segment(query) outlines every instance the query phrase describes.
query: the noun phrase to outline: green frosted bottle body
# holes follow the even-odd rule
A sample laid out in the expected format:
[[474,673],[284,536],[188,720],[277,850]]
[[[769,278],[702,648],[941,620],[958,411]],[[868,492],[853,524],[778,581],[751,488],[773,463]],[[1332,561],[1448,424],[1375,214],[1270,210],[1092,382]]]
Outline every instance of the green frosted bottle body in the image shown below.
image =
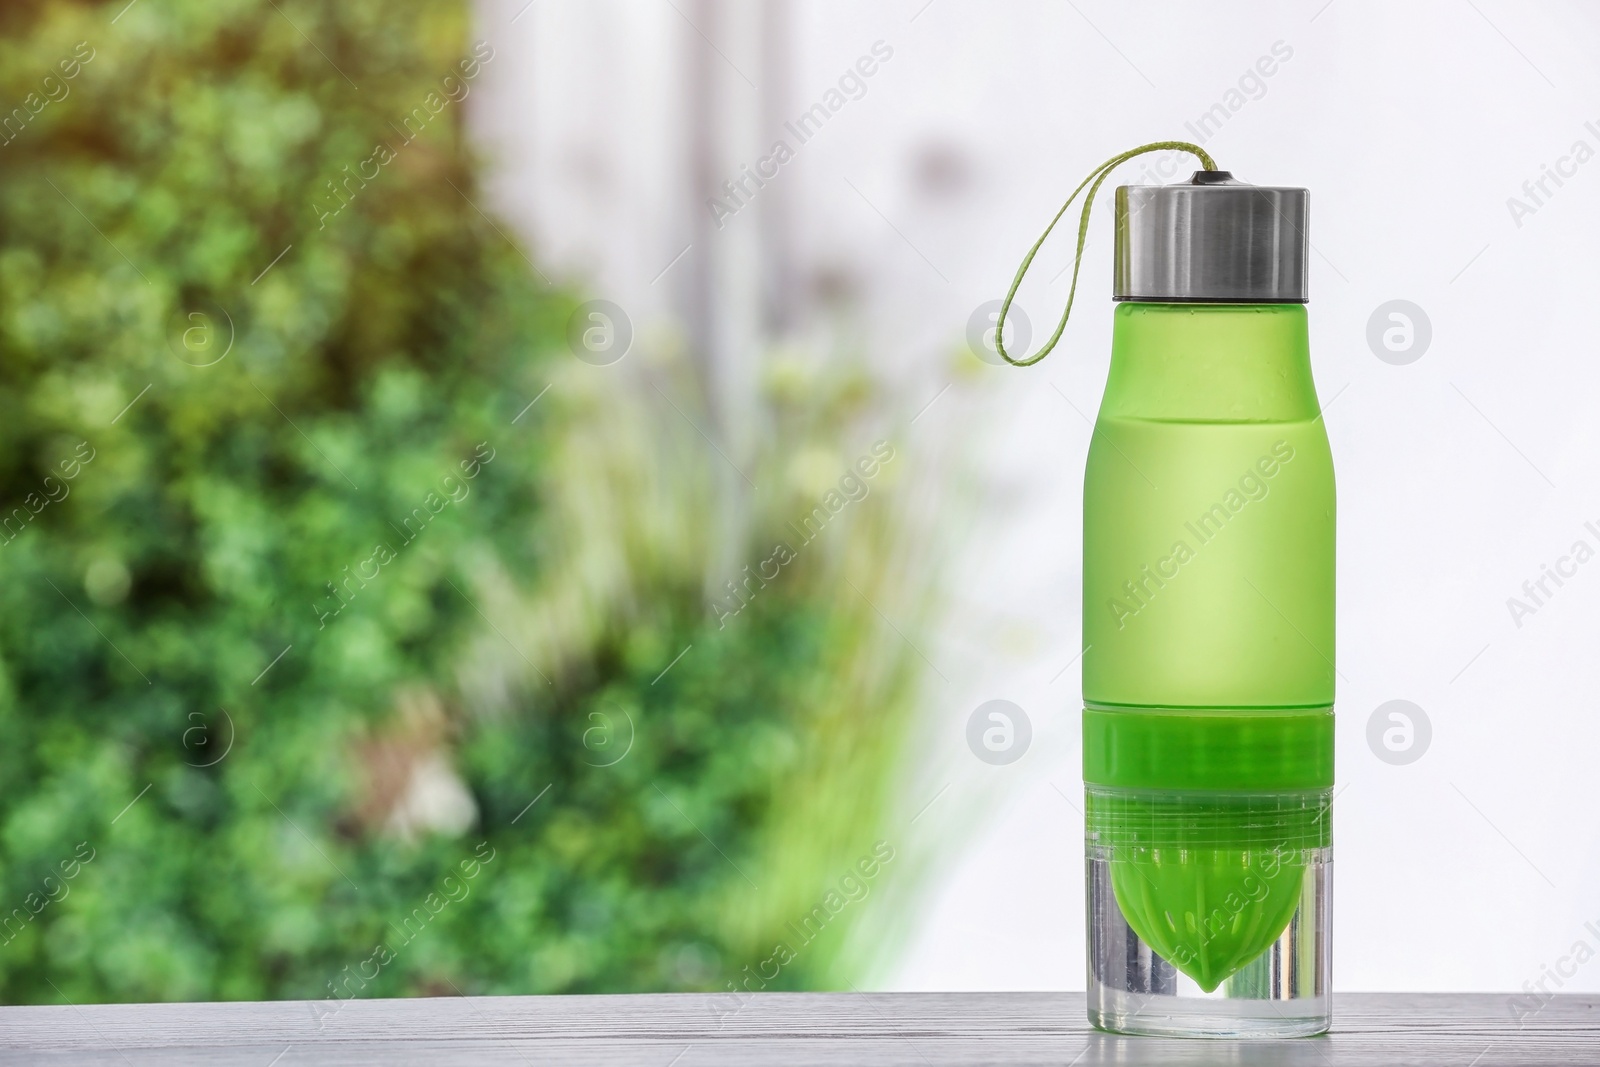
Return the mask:
[[[1329,949],[1326,904],[1331,865],[1329,814],[1333,779],[1335,492],[1331,455],[1310,370],[1306,310],[1299,304],[1172,304],[1127,302],[1116,308],[1111,367],[1085,473],[1083,595],[1084,767],[1090,900],[1090,1013],[1099,1025],[1130,1032],[1299,1034],[1327,1028]],[[1294,979],[1263,994],[1257,977],[1287,973]],[[1270,1013],[1256,1020],[1251,1003],[1263,995],[1273,1000]],[[1150,995],[1167,1007],[1159,1022],[1148,1007]]]
[[1116,310],[1111,371],[1088,457],[1084,495],[1083,689],[1087,705],[1179,709],[1328,709],[1334,701],[1334,481],[1330,452],[1310,371],[1305,310],[1301,305],[1200,305],[1123,303]]

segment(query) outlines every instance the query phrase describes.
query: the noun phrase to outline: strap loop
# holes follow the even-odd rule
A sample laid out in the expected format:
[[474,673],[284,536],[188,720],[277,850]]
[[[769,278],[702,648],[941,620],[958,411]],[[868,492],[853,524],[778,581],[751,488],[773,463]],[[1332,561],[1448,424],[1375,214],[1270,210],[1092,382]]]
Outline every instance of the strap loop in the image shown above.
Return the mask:
[[[998,353],[1008,364],[1020,367],[1033,365],[1050,353],[1061,338],[1072,309],[1090,215],[1095,197],[1101,185],[1114,169],[1123,163],[1142,154],[1159,151],[1183,151],[1196,156],[1205,170],[1217,170],[1214,159],[1198,145],[1179,141],[1163,141],[1147,144],[1120,154],[1095,168],[1072,193],[1025,256],[1002,304],[995,330],[995,346]],[[1019,287],[1035,256],[1065,212],[1086,186],[1090,188],[1082,209],[1073,266],[1073,275],[1067,303],[1056,329],[1043,348],[1031,357],[1015,360],[1004,350],[1003,335],[1006,316]]]

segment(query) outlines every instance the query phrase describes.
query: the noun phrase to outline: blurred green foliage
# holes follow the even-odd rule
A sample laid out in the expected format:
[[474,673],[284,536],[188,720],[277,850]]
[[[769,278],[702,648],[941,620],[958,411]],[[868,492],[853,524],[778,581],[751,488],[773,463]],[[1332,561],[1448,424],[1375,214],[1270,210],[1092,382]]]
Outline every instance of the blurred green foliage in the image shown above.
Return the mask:
[[[603,390],[561,389],[560,374],[589,373],[562,349],[570,299],[552,291],[484,213],[452,86],[475,54],[465,2],[118,0],[113,4],[28,2],[0,7],[0,107],[13,114],[0,154],[0,508],[13,522],[0,537],[0,919],[0,999],[14,1003],[723,988],[869,844],[886,795],[886,762],[908,676],[895,656],[858,670],[874,649],[865,605],[840,607],[842,573],[871,589],[872,559],[827,563],[819,548],[724,628],[705,612],[705,531],[672,548],[648,511],[625,537],[626,596],[586,586],[561,494],[607,492],[627,504],[627,456],[608,474],[575,434],[615,435]],[[838,944],[803,952],[772,988],[826,984]],[[705,486],[682,481],[661,491],[681,513],[703,509]],[[553,380],[557,391],[523,418],[517,414]],[[884,702],[863,716],[851,702],[863,693]],[[584,605],[581,624],[567,625],[561,603]],[[601,517],[587,549],[619,525]],[[465,881],[461,863],[493,856]],[[385,143],[393,159],[361,169]],[[401,932],[423,907],[422,933]]]

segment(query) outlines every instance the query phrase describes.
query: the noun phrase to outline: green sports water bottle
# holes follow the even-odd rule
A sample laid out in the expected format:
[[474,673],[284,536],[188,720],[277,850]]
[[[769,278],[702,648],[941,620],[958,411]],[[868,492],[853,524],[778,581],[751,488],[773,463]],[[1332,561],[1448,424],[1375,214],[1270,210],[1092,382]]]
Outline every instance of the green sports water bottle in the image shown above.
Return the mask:
[[1116,194],[1115,311],[1111,366],[1088,457],[1084,491],[1083,670],[1089,1016],[1097,1026],[1118,1032],[1197,1036],[1289,1036],[1321,1033],[1330,1025],[1330,812],[1333,772],[1335,497],[1331,456],[1309,365],[1306,312],[1307,190],[1251,186],[1234,180],[1194,146],[1167,145],[1195,151],[1206,167],[1185,184],[1121,187]]

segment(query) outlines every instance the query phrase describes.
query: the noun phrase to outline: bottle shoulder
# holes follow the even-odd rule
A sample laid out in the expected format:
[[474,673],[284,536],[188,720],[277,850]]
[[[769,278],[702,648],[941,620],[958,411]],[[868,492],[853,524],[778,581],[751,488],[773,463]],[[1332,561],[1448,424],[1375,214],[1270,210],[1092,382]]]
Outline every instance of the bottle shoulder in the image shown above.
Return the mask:
[[1293,422],[1313,418],[1320,411],[1310,365],[1307,319],[1302,305],[1227,305],[1123,304],[1115,316],[1111,366],[1101,413],[1121,417],[1188,422]]

